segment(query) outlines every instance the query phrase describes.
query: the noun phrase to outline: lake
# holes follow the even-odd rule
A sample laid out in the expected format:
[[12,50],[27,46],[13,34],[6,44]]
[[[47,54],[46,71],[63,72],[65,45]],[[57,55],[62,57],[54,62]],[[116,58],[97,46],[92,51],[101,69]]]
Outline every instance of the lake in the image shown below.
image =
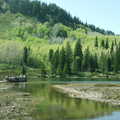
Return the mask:
[[34,97],[44,97],[45,100],[42,102],[38,103],[38,104],[34,109],[32,116],[37,120],[109,120],[119,120],[120,118],[120,108],[118,108],[110,106],[107,104],[99,102],[89,101],[90,100],[72,98],[68,97],[64,94],[55,91],[49,86],[52,85],[60,84],[79,83],[103,83],[116,83],[120,84],[120,79],[111,79],[101,78],[97,79],[83,78],[33,78],[29,78],[27,83],[9,83],[14,85],[13,89],[15,90],[31,93],[31,96]]

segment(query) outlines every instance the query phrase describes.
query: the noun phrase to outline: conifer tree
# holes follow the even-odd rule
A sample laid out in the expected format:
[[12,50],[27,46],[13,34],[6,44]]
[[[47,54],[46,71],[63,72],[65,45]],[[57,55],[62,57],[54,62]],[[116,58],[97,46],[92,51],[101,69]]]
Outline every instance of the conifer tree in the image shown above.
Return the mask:
[[58,70],[58,74],[63,75],[63,71],[66,61],[66,55],[64,47],[63,46],[61,50],[60,50],[59,63]]
[[72,67],[72,73],[75,75],[77,75],[78,71],[77,67],[78,69],[77,61],[75,60],[73,60]]
[[41,65],[41,76],[45,76],[46,74],[45,66],[43,62]]
[[55,70],[56,72],[59,64],[59,48],[58,48],[55,53],[54,56],[54,62]]
[[50,49],[49,52],[49,61],[51,62],[53,55],[53,49]]
[[98,61],[97,54],[95,52],[94,61],[94,68],[97,69],[98,69]]
[[102,38],[101,43],[101,45],[104,49],[104,40]]
[[118,71],[119,66],[118,65],[118,52],[115,53],[115,54],[114,67],[114,73],[117,73]]
[[90,72],[94,72],[95,70],[95,66],[94,59],[91,53],[90,60],[90,66],[89,64],[90,68],[89,67],[90,71]]
[[108,71],[112,70],[111,69],[111,58],[109,54],[108,53],[107,59]]
[[117,45],[116,38],[115,40],[115,47]]
[[26,45],[24,48],[23,55],[23,62],[26,66],[27,64],[28,52]]
[[96,35],[95,42],[95,47],[98,47],[98,39]]
[[105,61],[105,55],[103,51],[101,53],[100,60],[100,64],[101,72],[104,73],[105,71],[106,62]]
[[65,75],[69,74],[68,63],[66,62],[63,69],[63,75]]
[[25,75],[26,73],[26,69],[24,65],[22,69],[22,74]]
[[110,53],[114,53],[113,52],[114,43],[112,42],[111,46],[111,50]]
[[68,69],[68,74],[71,74],[71,66],[73,59],[73,55],[71,46],[69,40],[66,45],[66,61]]
[[74,53],[74,58],[77,62],[78,67],[78,71],[80,71],[82,66],[83,55],[82,50],[82,46],[80,42],[80,39],[78,39],[75,46]]
[[86,72],[89,66],[90,68],[91,63],[90,65],[90,55],[89,46],[85,51],[85,53],[83,61],[83,68]]
[[109,48],[108,37],[105,45],[105,48],[108,49]]

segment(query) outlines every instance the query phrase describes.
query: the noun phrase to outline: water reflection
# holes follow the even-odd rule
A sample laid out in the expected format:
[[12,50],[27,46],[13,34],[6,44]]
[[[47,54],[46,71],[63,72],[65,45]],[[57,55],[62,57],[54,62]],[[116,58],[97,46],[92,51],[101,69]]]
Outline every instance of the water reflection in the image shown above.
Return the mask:
[[[46,100],[39,104],[41,105],[36,106],[36,108],[33,115],[35,119],[40,120],[57,120],[68,119],[66,120],[73,119],[91,119],[98,118],[102,116],[112,115],[113,112],[119,110],[104,103],[99,102],[95,102],[84,99],[70,98],[66,96],[67,95],[55,91],[50,87],[48,86],[51,84],[55,84],[53,81],[53,83],[49,81],[49,84],[42,81],[41,83],[39,79],[37,83],[31,81],[31,82],[26,83],[22,83],[16,84],[16,83],[13,85],[15,90],[27,92],[32,93],[30,94],[34,97],[44,97],[45,99]],[[60,84],[62,84],[58,82],[60,81],[57,82]]]

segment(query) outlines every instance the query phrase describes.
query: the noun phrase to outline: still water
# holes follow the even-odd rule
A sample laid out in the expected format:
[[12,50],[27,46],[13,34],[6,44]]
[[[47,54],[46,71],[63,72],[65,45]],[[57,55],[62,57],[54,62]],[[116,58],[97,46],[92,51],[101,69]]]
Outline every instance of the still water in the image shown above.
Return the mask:
[[35,78],[33,79],[28,79],[28,82],[24,83],[15,83],[16,85],[16,87],[14,87],[15,90],[22,91],[26,92],[31,93],[31,96],[36,98],[37,97],[43,97],[44,99],[44,101],[39,103],[35,108],[32,115],[36,120],[109,120],[119,120],[120,118],[120,109],[110,106],[109,105],[104,103],[91,101],[82,99],[70,98],[68,97],[64,94],[54,91],[50,86],[51,85],[60,84],[79,83],[116,83],[120,84],[120,83],[119,79],[90,79],[86,78],[82,79],[74,78],[75,79],[69,78]]

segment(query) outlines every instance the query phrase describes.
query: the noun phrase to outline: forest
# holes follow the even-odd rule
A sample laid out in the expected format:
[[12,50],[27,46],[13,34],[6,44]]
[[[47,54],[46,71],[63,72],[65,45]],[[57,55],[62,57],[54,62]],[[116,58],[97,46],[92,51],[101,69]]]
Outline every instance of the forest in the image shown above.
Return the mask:
[[113,74],[118,74],[120,69],[120,35],[115,35],[112,31],[101,29],[92,24],[84,23],[75,16],[73,18],[69,13],[58,6],[54,4],[47,5],[46,3],[36,0],[0,0],[0,75],[6,75],[6,73],[18,75],[22,73],[30,76],[81,76],[79,77],[86,76],[90,76],[98,74],[102,74],[106,76]]

